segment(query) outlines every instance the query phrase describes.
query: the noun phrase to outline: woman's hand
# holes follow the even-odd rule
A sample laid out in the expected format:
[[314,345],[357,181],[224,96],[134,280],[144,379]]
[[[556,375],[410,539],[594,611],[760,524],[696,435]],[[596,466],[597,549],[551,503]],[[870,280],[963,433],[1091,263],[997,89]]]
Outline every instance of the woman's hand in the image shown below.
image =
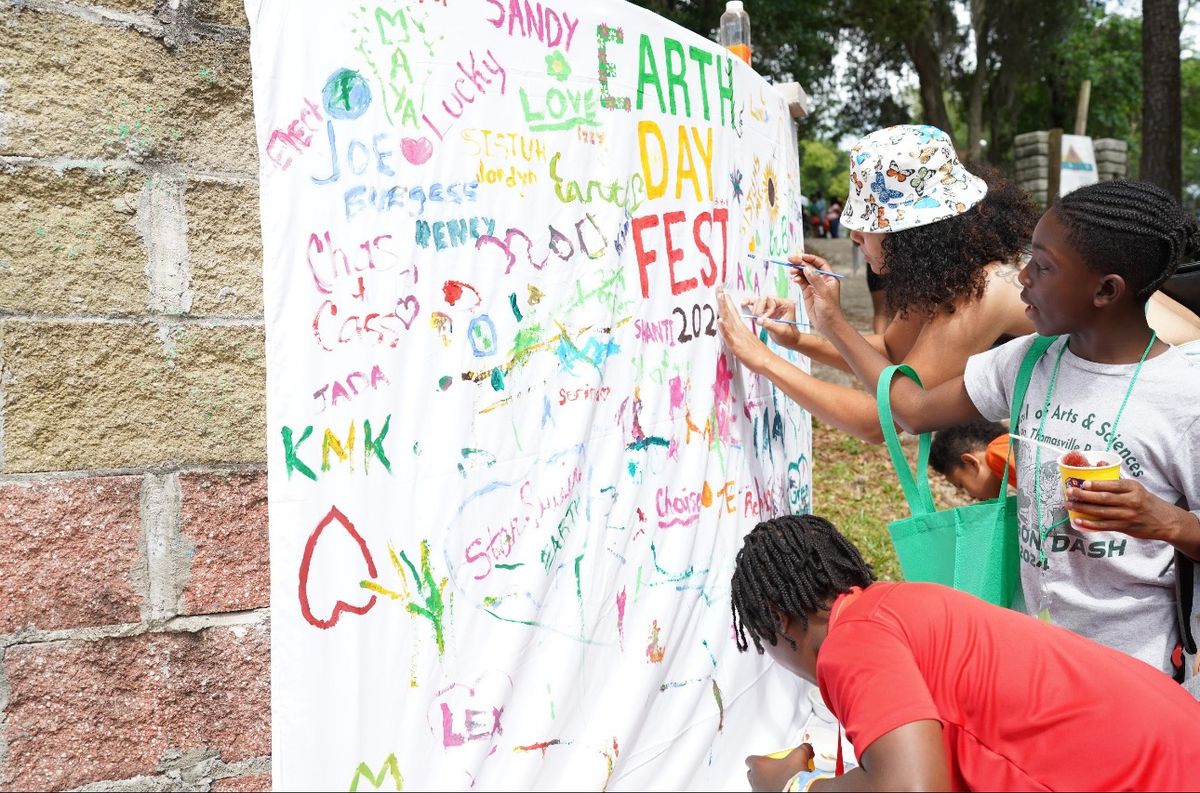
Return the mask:
[[774,319],[782,319],[796,322],[796,305],[794,301],[771,296],[743,300],[741,305],[742,309],[760,319],[772,339],[781,346],[792,349],[798,349],[804,336],[796,326],[767,320]]
[[782,791],[787,783],[797,774],[808,770],[814,755],[811,745],[805,743],[795,748],[784,757],[778,758],[762,755],[752,755],[747,757],[745,761],[748,768],[747,775],[753,791]]
[[[821,333],[828,335],[828,330],[836,323],[845,319],[840,304],[840,279],[817,273],[809,269],[798,268],[793,275],[794,282],[800,287],[810,322]],[[802,254],[797,256],[790,257],[789,261],[812,269],[833,272],[827,260],[811,254]]]
[[741,316],[741,311],[732,297],[722,289],[718,289],[718,311],[719,317],[718,326],[726,347],[741,363],[755,373],[762,373],[773,354],[767,347],[747,325]]

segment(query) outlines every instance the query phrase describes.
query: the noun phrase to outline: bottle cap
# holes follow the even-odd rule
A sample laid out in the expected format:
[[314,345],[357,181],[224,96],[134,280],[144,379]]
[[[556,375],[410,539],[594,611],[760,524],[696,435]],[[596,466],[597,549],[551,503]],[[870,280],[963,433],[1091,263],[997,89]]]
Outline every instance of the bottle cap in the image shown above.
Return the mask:
[[727,0],[726,7],[726,12],[740,12],[744,10],[743,0]]

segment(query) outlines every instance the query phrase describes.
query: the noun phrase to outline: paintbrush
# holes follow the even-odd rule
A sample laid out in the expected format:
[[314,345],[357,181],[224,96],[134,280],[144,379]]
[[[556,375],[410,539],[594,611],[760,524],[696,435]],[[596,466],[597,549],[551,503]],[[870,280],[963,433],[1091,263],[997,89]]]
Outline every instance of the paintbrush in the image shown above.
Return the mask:
[[836,273],[807,265],[798,265],[785,260],[781,260],[764,257],[759,257],[753,254],[747,254],[748,258],[755,259],[760,259],[766,262],[788,267],[795,269],[803,269],[819,273],[823,275],[835,278],[842,279],[846,277],[845,275]]
[[759,321],[760,322],[773,322],[805,328],[811,328],[811,324],[782,319],[760,317],[750,313],[742,313],[741,316]]
[[1036,440],[1030,437],[1023,436],[1009,432],[1009,436],[1018,440],[1028,442],[1053,451],[1059,456],[1066,454],[1071,449],[1066,449],[1044,442]]

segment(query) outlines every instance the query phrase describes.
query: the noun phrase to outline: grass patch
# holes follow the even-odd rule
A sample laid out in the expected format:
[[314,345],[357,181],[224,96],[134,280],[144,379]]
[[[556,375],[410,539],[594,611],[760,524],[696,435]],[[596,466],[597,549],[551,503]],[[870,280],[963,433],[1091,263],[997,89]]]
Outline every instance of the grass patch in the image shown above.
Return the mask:
[[896,581],[902,578],[893,547],[887,531],[887,522],[907,514],[907,507],[885,447],[870,445],[813,419],[813,511],[831,522],[857,546],[879,579]]
[[[888,522],[909,516],[910,512],[892,466],[886,446],[868,444],[813,419],[813,512],[829,520],[857,546],[880,580],[900,581],[902,576],[887,529]],[[969,502],[942,478],[931,471],[930,478],[935,504],[940,509]],[[915,459],[916,440],[907,437],[903,449],[911,467]]]

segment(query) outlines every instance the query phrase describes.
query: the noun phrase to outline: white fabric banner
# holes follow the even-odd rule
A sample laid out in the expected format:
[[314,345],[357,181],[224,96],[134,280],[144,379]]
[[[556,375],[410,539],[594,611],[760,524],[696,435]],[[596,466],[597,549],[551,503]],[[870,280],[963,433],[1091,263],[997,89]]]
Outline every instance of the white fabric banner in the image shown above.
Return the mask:
[[723,354],[715,323],[715,289],[723,284],[736,294],[789,294],[786,269],[766,260],[798,249],[803,224],[795,133],[784,101],[764,80],[721,48],[641,9],[615,0],[359,2],[247,0],[260,160],[267,356],[272,594],[273,780],[279,790],[745,788],[744,755],[786,747],[810,711],[804,684],[732,642],[729,579],[742,536],[761,518],[810,510],[810,422],[806,412]]

